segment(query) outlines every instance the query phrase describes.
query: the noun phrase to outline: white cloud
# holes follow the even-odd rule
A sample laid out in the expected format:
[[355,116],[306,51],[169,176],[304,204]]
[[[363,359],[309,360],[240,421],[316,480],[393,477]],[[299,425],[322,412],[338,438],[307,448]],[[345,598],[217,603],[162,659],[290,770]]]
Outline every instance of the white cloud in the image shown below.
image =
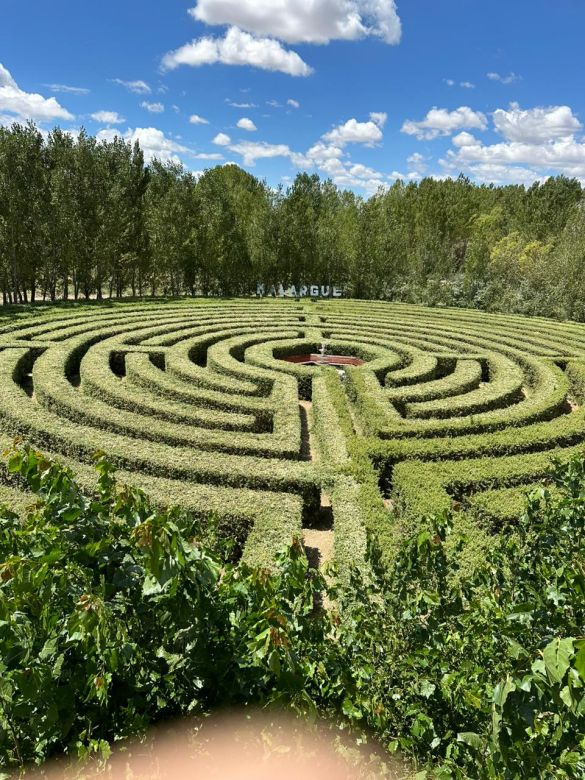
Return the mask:
[[[475,84],[469,81],[461,81],[457,84],[462,88],[467,89],[473,89],[477,86]],[[451,87],[455,86],[456,84],[455,80],[451,79],[443,79],[444,83]]]
[[277,157],[291,157],[295,155],[286,144],[272,144],[265,142],[243,142],[236,144],[231,144],[228,148],[233,152],[240,155],[243,159],[244,165],[250,166],[254,166],[257,159],[261,159]]
[[[289,160],[292,166],[298,169],[317,169],[324,175],[330,178],[338,187],[349,187],[364,190],[369,193],[374,193],[394,180],[393,175],[387,175],[371,167],[352,160],[344,148],[346,135],[342,135],[340,144],[330,143],[325,135],[304,153],[293,150],[286,144],[274,144],[263,141],[232,143],[224,133],[213,141],[218,142],[235,154],[241,157],[243,166],[254,166],[258,160],[281,157]],[[410,173],[399,177],[409,179],[418,177],[419,173]],[[382,135],[380,129],[372,122],[367,123]],[[363,140],[364,136],[360,131],[359,138]],[[380,117],[379,122],[385,121]],[[369,133],[365,138],[370,139]]]
[[418,173],[424,172],[427,168],[426,160],[425,156],[418,152],[416,152],[407,157],[407,164],[410,171],[414,171]]
[[294,166],[305,169],[316,168],[324,175],[330,178],[337,186],[362,189],[369,193],[374,193],[387,183],[390,177],[366,165],[352,161],[345,148],[348,144],[355,143],[371,146],[380,141],[383,136],[381,128],[387,120],[387,115],[382,112],[371,112],[370,121],[361,123],[354,119],[349,120],[325,134],[303,154],[291,151],[288,156]]
[[453,137],[452,142],[456,147],[471,146],[475,145],[480,142],[471,134],[463,130],[462,132]]
[[351,164],[348,170],[349,175],[359,178],[372,179],[372,178],[381,180],[383,178],[383,174],[375,170],[368,166],[362,164],[356,163],[355,164]]
[[278,41],[268,38],[256,38],[234,26],[226,31],[225,38],[202,37],[166,54],[162,61],[163,70],[171,70],[183,65],[196,67],[208,64],[218,64],[254,67],[265,70],[282,72],[292,76],[309,76],[312,70],[297,53],[285,49]]
[[453,147],[441,162],[445,170],[455,172],[463,171],[482,181],[493,181],[497,183],[515,182],[528,183],[542,179],[551,174],[560,174],[585,180],[585,140],[578,132],[583,127],[569,106],[537,107],[523,111],[517,104],[512,104],[509,110],[498,109],[493,115],[495,129],[503,136],[504,141],[487,145],[468,132],[461,132],[453,138]]
[[112,82],[124,87],[129,91],[138,94],[150,94],[151,90],[150,86],[142,80],[127,81],[117,78],[111,80]]
[[342,147],[350,143],[364,144],[368,146],[372,146],[382,140],[383,136],[379,123],[379,117],[384,115],[378,115],[378,121],[359,122],[354,118],[350,119],[323,135],[323,139],[332,144]]
[[86,88],[72,86],[61,84],[44,84],[48,88],[53,92],[80,95],[86,95],[90,93],[90,90]]
[[370,112],[370,118],[378,127],[382,128],[386,124],[387,118],[387,113],[383,112]]
[[479,140],[471,137],[463,139],[463,143],[458,138],[457,152],[450,150],[448,157],[451,161],[467,166],[478,163],[485,164],[512,165],[529,165],[534,168],[545,170],[553,170],[560,173],[581,178],[585,177],[585,143],[572,138],[559,139],[546,143],[535,143],[505,142],[493,144],[484,144]]
[[164,105],[159,102],[154,102],[142,101],[140,104],[141,107],[152,113],[160,113],[164,112]]
[[281,108],[282,104],[276,100],[272,99],[267,101],[266,100],[266,104],[274,108]]
[[191,124],[198,125],[205,125],[209,124],[209,121],[200,116],[196,114],[194,114],[190,116],[189,121]]
[[485,130],[487,126],[487,117],[481,112],[477,112],[466,106],[463,106],[451,111],[434,107],[428,112],[424,120],[419,121],[405,120],[400,131],[410,135],[414,135],[420,140],[431,140],[440,136],[450,135],[457,130],[467,128]]
[[9,87],[17,90],[18,86],[8,70],[0,63],[0,88],[7,88]]
[[517,103],[512,103],[509,110],[498,109],[493,114],[494,127],[506,140],[528,143],[537,143],[549,141],[558,138],[568,138],[582,128],[582,124],[573,113],[570,107],[565,106],[538,107],[523,111]]
[[547,178],[546,174],[540,173],[532,168],[519,165],[490,162],[468,162],[449,152],[446,159],[438,160],[447,175],[454,178],[462,171],[473,177],[475,181],[499,185],[512,184],[524,184],[529,185],[537,181],[541,181]]
[[223,155],[218,153],[197,153],[192,155],[195,159],[214,161],[219,161],[224,159]]
[[320,167],[320,170],[332,179],[333,183],[342,188],[359,188],[365,190],[368,194],[372,194],[376,192],[386,185],[386,179],[390,178],[366,165],[352,163],[351,161],[342,161],[336,160]]
[[186,147],[167,137],[161,130],[152,127],[144,128],[129,129],[122,134],[110,128],[101,130],[96,135],[97,140],[112,141],[117,135],[133,144],[137,141],[142,149],[146,162],[156,158],[164,162],[172,161],[177,163],[182,162],[177,154],[190,154],[190,150]]
[[226,146],[230,144],[231,140],[230,136],[224,133],[220,132],[214,138],[212,142],[217,145],[222,146]]
[[291,107],[296,109],[300,108],[300,104],[297,100],[289,98],[287,101],[287,105]]
[[120,124],[126,121],[123,116],[122,118],[117,112],[113,111],[101,110],[91,114],[91,117],[94,121],[109,125],[114,124]]
[[394,0],[296,0],[199,0],[190,12],[194,19],[212,25],[234,25],[255,35],[268,36],[290,43],[326,43],[332,40],[353,40],[369,36],[379,37],[389,44],[398,44],[401,36],[401,26]]
[[241,109],[257,108],[257,104],[246,102],[235,102],[227,98],[226,101],[230,106]]
[[310,148],[306,155],[310,164],[315,163],[318,167],[327,164],[332,160],[341,159],[344,154],[343,149],[332,144],[326,144],[321,141],[319,141]]
[[251,119],[244,117],[239,119],[237,123],[237,127],[244,130],[251,132],[256,131],[257,127]]
[[511,84],[521,80],[522,77],[512,72],[505,76],[500,74],[496,72],[487,72],[487,78],[493,81],[499,82],[505,85]]
[[38,121],[45,121],[57,119],[71,120],[75,117],[67,110],[60,105],[54,97],[46,98],[36,93],[27,93],[19,87],[7,69],[0,62],[0,112],[8,112],[3,117],[9,123],[18,120],[32,119]]

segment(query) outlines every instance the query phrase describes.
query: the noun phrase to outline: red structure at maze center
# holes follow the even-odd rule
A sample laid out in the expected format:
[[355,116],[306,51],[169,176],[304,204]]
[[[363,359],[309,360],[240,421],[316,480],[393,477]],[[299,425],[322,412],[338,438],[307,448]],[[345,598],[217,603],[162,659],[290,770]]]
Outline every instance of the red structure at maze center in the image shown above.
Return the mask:
[[318,353],[304,355],[290,355],[279,358],[287,362],[303,365],[321,365],[342,366],[349,365],[358,366],[363,365],[365,361],[359,358],[351,356],[331,355],[322,355]]

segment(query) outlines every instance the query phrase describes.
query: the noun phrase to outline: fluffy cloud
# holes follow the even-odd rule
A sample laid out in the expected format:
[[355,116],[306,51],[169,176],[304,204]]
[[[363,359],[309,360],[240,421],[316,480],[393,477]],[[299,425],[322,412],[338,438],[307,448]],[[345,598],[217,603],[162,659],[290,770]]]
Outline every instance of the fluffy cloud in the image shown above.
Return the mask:
[[136,94],[150,94],[151,90],[150,86],[142,80],[127,81],[117,78],[110,81],[124,87],[129,91]]
[[71,120],[75,117],[59,104],[54,97],[46,98],[36,93],[28,93],[20,89],[8,70],[0,63],[0,112],[7,112],[4,118],[8,121],[31,119],[39,122],[58,119]]
[[300,108],[300,104],[297,100],[288,98],[290,99],[287,100],[287,105],[291,107],[296,109]]
[[212,142],[217,145],[222,146],[226,146],[230,144],[231,140],[230,136],[224,133],[220,132],[214,138]]
[[86,88],[72,86],[60,84],[46,84],[45,86],[53,92],[80,95],[86,95],[90,93],[90,90]]
[[[457,84],[462,88],[469,89],[474,89],[476,85],[469,81],[461,81]],[[451,87],[455,86],[456,84],[455,80],[451,79],[443,79],[444,83]]]
[[482,181],[529,183],[544,178],[551,173],[560,174],[585,180],[585,140],[578,133],[583,127],[568,106],[539,107],[523,110],[517,104],[512,104],[509,110],[498,109],[493,113],[494,127],[504,138],[500,143],[486,144],[469,132],[462,132],[452,138],[454,147],[441,162],[444,169],[450,172],[463,171]]
[[495,128],[506,140],[527,143],[540,143],[559,138],[569,138],[576,132],[582,129],[582,124],[573,113],[570,107],[565,106],[538,107],[523,111],[517,103],[512,103],[509,110],[498,109],[493,114],[493,120]]
[[126,121],[118,113],[114,111],[101,110],[91,114],[91,117],[94,121],[109,125],[114,124],[120,124]]
[[474,165],[470,171],[476,181],[491,184],[505,185],[508,184],[521,184],[530,185],[537,181],[543,181],[548,177],[532,169],[520,166],[509,166],[487,163]]
[[223,155],[218,153],[197,153],[192,155],[196,159],[214,161],[219,161],[224,159]]
[[485,144],[472,136],[462,139],[457,136],[457,151],[450,150],[447,157],[450,162],[466,169],[475,164],[526,165],[543,170],[549,170],[581,178],[585,177],[585,142],[571,138],[565,138],[546,143],[507,142],[492,144]]
[[249,118],[244,117],[237,121],[237,127],[246,131],[253,132],[257,130],[255,123]]
[[282,72],[292,76],[309,76],[312,70],[297,53],[287,50],[276,40],[269,38],[257,38],[235,27],[231,27],[223,38],[205,37],[198,39],[166,54],[162,61],[162,69],[172,70],[182,65],[197,66],[220,63],[225,65],[250,66],[265,70]]
[[425,156],[417,152],[415,152],[407,158],[407,165],[410,173],[414,173],[419,176],[423,174],[427,169],[426,159]]
[[500,74],[496,72],[487,72],[487,78],[493,81],[499,82],[505,85],[508,85],[520,81],[522,77],[512,72],[505,76]]
[[236,102],[226,98],[226,103],[231,106],[236,108],[243,109],[253,108],[257,108],[257,104],[246,102]]
[[[304,153],[291,150],[287,144],[272,144],[264,142],[248,142],[229,144],[227,149],[241,156],[244,165],[253,166],[257,160],[278,157],[288,158],[293,166],[300,169],[317,169],[340,187],[349,187],[362,189],[369,193],[374,193],[391,181],[392,177],[363,164],[352,161],[345,148],[346,144],[354,142],[371,145],[372,138],[379,139],[382,135],[379,125],[372,120],[366,123],[359,123],[353,120],[358,125],[368,125],[367,132],[360,128],[356,131],[354,124],[349,124],[350,131],[347,130],[348,122],[325,135]],[[386,114],[373,114],[378,123],[383,125],[386,120]]]
[[383,112],[370,112],[370,119],[377,125],[381,128],[385,126],[387,119],[387,113]]
[[257,36],[268,36],[290,43],[311,43],[322,44],[334,40],[353,40],[369,36],[376,36],[390,44],[398,44],[401,36],[401,26],[394,0],[294,0],[199,0],[190,12],[194,19],[212,25],[233,25]]
[[257,159],[262,159],[278,157],[286,157],[293,158],[294,154],[286,144],[272,144],[265,142],[243,142],[229,145],[229,150],[241,156],[245,165],[250,166],[254,166]]
[[319,141],[310,148],[307,153],[307,158],[310,162],[309,164],[313,163],[320,167],[324,165],[329,164],[331,160],[340,159],[343,157],[344,153],[343,149],[333,144],[326,144],[321,141]]
[[386,178],[384,174],[368,166],[358,163],[354,163],[348,159],[340,159],[334,157],[323,161],[317,165],[321,172],[330,177],[337,186],[344,188],[359,188],[365,190],[368,194],[373,194],[386,184]]
[[196,114],[194,114],[190,116],[189,121],[191,124],[198,125],[205,125],[209,124],[209,121],[200,116]]
[[142,101],[140,104],[141,107],[152,113],[160,113],[164,112],[164,105],[159,102],[154,102]]
[[386,114],[373,114],[369,115],[373,118],[366,122],[359,122],[354,118],[350,119],[323,135],[323,139],[332,144],[342,147],[350,143],[356,143],[371,146],[381,141],[383,137],[381,126],[385,120]]
[[167,137],[161,130],[152,127],[129,129],[122,134],[110,128],[101,130],[95,135],[98,140],[112,141],[117,135],[133,145],[137,140],[144,154],[145,160],[149,161],[156,158],[164,162],[172,161],[177,163],[182,162],[177,154],[190,154],[190,150],[186,147]]
[[387,182],[388,177],[368,166],[353,162],[345,148],[348,144],[355,143],[372,146],[383,138],[382,129],[388,119],[385,112],[371,112],[369,122],[359,122],[355,119],[351,119],[323,135],[319,141],[309,148],[306,154],[290,153],[291,163],[300,168],[316,168],[324,175],[330,177],[338,187],[349,187],[362,189],[369,193],[374,193]]
[[475,145],[479,143],[475,137],[471,134],[465,131],[464,131],[453,137],[452,142],[456,147],[471,146]]
[[479,181],[502,183],[531,183],[545,178],[550,174],[560,174],[585,180],[585,141],[578,135],[583,126],[568,106],[537,107],[525,110],[513,102],[508,110],[500,109],[493,112],[494,129],[505,139],[499,143],[489,144],[484,143],[469,132],[461,132],[453,138],[454,149],[449,150],[445,159],[440,162],[446,171],[456,173],[463,170]]
[[408,120],[403,123],[401,131],[409,135],[414,135],[420,140],[431,140],[440,136],[449,135],[456,131],[466,128],[485,130],[487,126],[487,117],[481,112],[477,112],[466,106],[462,106],[452,111],[435,107],[431,109],[423,120],[417,121]]

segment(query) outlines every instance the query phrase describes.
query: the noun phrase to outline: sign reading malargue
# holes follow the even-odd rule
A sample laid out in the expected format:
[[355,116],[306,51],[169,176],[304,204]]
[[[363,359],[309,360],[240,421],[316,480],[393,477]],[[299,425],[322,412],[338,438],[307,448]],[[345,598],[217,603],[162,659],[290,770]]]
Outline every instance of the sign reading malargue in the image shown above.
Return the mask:
[[256,295],[259,297],[269,296],[276,297],[310,297],[315,298],[319,297],[326,298],[338,298],[342,297],[342,292],[341,288],[329,285],[318,285],[314,284],[308,285],[301,285],[297,288],[294,284],[286,288],[281,284],[268,286],[258,282]]

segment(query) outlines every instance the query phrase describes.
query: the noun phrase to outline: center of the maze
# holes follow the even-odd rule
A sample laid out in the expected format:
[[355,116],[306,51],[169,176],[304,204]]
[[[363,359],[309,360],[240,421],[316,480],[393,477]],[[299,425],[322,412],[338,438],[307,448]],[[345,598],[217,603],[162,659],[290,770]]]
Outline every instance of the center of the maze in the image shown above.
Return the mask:
[[312,353],[310,354],[292,354],[281,356],[277,359],[287,362],[299,365],[314,366],[326,365],[340,367],[351,365],[354,366],[361,366],[366,362],[358,357],[342,355],[327,355],[319,353]]

